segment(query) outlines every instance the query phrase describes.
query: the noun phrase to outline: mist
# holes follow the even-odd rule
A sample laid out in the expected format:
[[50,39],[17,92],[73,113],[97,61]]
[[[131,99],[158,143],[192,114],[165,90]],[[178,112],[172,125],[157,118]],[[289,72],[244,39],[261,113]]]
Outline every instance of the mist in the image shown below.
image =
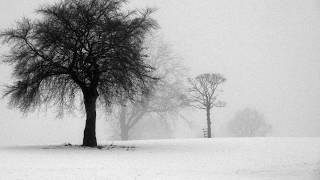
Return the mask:
[[[188,71],[184,78],[192,78],[203,73],[222,73],[227,80],[221,87],[219,98],[228,104],[222,108],[214,108],[212,112],[213,132],[215,137],[230,136],[226,126],[237,112],[245,108],[252,108],[263,114],[265,121],[272,125],[272,131],[267,136],[320,136],[320,70],[320,3],[315,0],[300,1],[296,0],[287,0],[279,1],[275,0],[263,1],[248,0],[238,1],[197,1],[187,0],[183,1],[147,0],[131,0],[129,6],[138,8],[153,7],[158,9],[153,17],[157,20],[160,25],[159,34],[178,58],[181,63]],[[47,112],[40,111],[31,113],[27,116],[14,109],[8,107],[6,99],[1,99],[0,104],[1,115],[0,122],[0,145],[25,144],[54,144],[71,143],[80,144],[83,131],[85,118],[83,114],[77,110],[72,114],[67,114],[61,119],[56,118],[55,113],[49,109]],[[131,139],[170,138],[188,138],[203,137],[202,129],[206,127],[205,111],[187,107],[178,112],[181,116],[166,116],[166,122],[170,122],[168,128],[159,123],[159,116],[147,115],[135,129]],[[34,17],[34,10],[44,3],[53,2],[53,0],[47,1],[30,0],[26,1],[11,0],[0,4],[0,29],[5,29],[10,27],[23,16]],[[104,109],[99,109],[97,121],[97,137],[100,142],[117,139],[115,135],[114,125],[110,122],[114,116],[104,113]],[[11,68],[5,64],[0,64],[0,85],[11,83]],[[4,54],[9,50],[6,46],[1,46],[0,53]]]

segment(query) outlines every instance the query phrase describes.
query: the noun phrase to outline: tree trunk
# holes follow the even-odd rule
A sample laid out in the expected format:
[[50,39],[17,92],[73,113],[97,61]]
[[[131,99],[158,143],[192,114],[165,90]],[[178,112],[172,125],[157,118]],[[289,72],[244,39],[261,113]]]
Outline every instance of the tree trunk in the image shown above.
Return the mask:
[[125,141],[129,140],[129,135],[128,128],[121,128],[121,140]]
[[127,122],[126,115],[127,111],[127,107],[121,106],[119,121],[120,123],[120,132],[121,140],[128,140],[129,138],[129,128]]
[[83,142],[83,146],[94,147],[98,146],[97,145],[96,134],[96,102],[98,95],[98,93],[96,89],[91,89],[83,92],[84,96],[84,101],[86,113],[86,123],[84,131]]
[[208,107],[206,108],[207,118],[207,134],[208,138],[209,138],[213,137],[211,135],[211,127],[210,112],[210,108]]

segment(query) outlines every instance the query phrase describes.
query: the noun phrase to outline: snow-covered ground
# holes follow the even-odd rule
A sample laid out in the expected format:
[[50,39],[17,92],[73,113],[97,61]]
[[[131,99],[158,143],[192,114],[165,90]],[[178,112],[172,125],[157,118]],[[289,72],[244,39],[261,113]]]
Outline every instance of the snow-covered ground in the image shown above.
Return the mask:
[[98,180],[153,179],[163,180],[172,179],[195,180],[207,179],[214,180],[233,179],[237,180],[242,179],[247,179],[258,180],[263,179],[282,180],[286,179],[291,180],[297,179],[306,180],[320,180],[320,138],[218,138],[214,139],[199,139],[144,141],[112,142],[115,146],[110,146],[99,149],[65,146],[37,146],[0,148],[0,180],[20,179],[37,180],[47,180],[70,179],[79,180],[84,179],[89,180],[100,179]]

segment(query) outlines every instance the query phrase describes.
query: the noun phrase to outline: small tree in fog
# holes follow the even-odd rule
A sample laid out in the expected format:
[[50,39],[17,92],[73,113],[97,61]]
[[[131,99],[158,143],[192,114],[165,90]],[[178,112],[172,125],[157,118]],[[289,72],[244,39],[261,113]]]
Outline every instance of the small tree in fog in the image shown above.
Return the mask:
[[168,126],[166,119],[167,115],[177,115],[178,111],[185,107],[187,102],[186,96],[183,91],[183,84],[181,79],[184,73],[184,69],[181,64],[178,63],[169,48],[169,46],[161,41],[157,42],[157,38],[151,37],[150,41],[154,41],[146,44],[150,55],[148,59],[151,65],[157,69],[152,73],[160,79],[156,82],[151,82],[143,94],[137,95],[134,97],[134,101],[123,99],[118,111],[118,116],[120,131],[120,136],[122,140],[128,140],[132,129],[144,118],[154,115],[160,116],[160,120],[167,128]]
[[247,108],[238,112],[237,112],[232,120],[228,122],[228,128],[230,133],[234,136],[244,137],[265,136],[269,133],[272,129],[271,125],[266,122],[262,114],[258,112],[258,111],[254,109]]
[[15,28],[2,32],[1,36],[5,42],[13,44],[10,55],[4,61],[15,66],[13,74],[17,81],[8,87],[5,94],[10,96],[11,104],[25,112],[33,109],[44,103],[55,105],[62,109],[72,106],[78,94],[83,99],[86,115],[86,123],[84,131],[83,146],[97,146],[95,130],[96,122],[96,101],[100,100],[105,104],[109,105],[115,97],[122,96],[131,97],[145,87],[147,81],[154,78],[150,75],[152,67],[145,63],[145,56],[142,46],[146,32],[156,27],[156,22],[150,18],[151,10],[139,11],[120,11],[126,0],[65,0],[51,5],[45,6],[37,11],[42,17],[33,21],[26,18],[19,22]]
[[214,73],[210,74],[209,73],[205,73],[205,74],[198,75],[198,76],[192,79],[188,79],[191,85],[190,92],[190,101],[192,106],[196,108],[205,110],[206,111],[207,123],[207,134],[208,138],[212,138],[211,125],[211,120],[210,113],[212,108],[217,107],[224,107],[226,103],[219,101],[217,101],[217,91],[219,86],[227,80],[222,76],[222,75]]

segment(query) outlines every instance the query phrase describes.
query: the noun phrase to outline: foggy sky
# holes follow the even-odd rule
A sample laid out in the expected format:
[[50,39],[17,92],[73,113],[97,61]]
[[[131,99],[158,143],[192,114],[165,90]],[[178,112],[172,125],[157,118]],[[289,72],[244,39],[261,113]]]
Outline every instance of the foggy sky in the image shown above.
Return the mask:
[[[213,115],[215,122],[215,129],[218,133],[225,123],[233,117],[235,112],[247,107],[256,108],[274,127],[272,136],[320,136],[320,2],[316,0],[240,0],[219,1],[213,0],[203,0],[199,1],[189,0],[132,0],[130,6],[139,8],[150,7],[159,8],[153,17],[158,21],[161,27],[160,32],[164,38],[178,55],[183,58],[183,63],[189,68],[191,76],[206,72],[222,73],[228,80],[223,86],[224,92],[219,97],[227,102],[227,107],[215,110]],[[26,119],[16,110],[8,109],[4,100],[1,100],[0,105],[1,112],[0,123],[0,144],[19,143],[61,143],[69,141],[80,142],[84,125],[84,116],[68,116],[61,120],[57,120],[50,113],[45,116],[41,113],[32,114]],[[54,0],[0,0],[0,28],[2,29],[13,26],[17,20],[23,16],[34,17],[33,11],[45,2],[54,2]],[[10,67],[0,63],[1,76],[0,83],[10,82]],[[199,128],[205,127],[205,113],[195,112],[191,117],[199,124]],[[106,128],[98,127],[98,138],[105,138]],[[98,125],[104,126],[105,122],[99,119]],[[6,51],[5,47],[1,46],[1,52]]]

